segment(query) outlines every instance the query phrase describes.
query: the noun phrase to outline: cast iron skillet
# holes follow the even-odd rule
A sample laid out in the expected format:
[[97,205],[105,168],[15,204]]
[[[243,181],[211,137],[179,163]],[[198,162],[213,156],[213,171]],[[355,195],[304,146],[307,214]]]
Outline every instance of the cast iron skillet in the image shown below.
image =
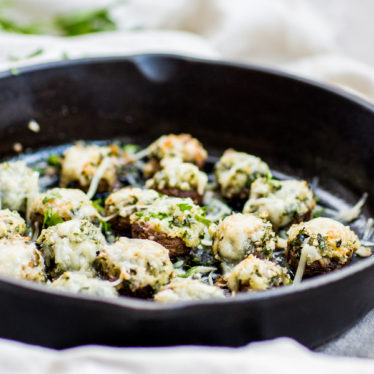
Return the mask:
[[[22,69],[17,77],[7,73],[0,74],[0,157],[11,156],[14,142],[21,142],[25,148],[33,149],[70,142],[76,139],[104,139],[120,137],[145,145],[165,133],[189,132],[201,140],[212,154],[218,154],[229,147],[259,155],[274,168],[292,175],[307,178],[318,175],[323,187],[352,203],[366,190],[370,195],[365,211],[368,216],[374,204],[374,146],[374,108],[357,98],[317,84],[266,69],[164,55],[139,55],[125,58],[107,58],[67,61]],[[336,272],[306,281],[299,285],[217,301],[204,301],[165,305],[127,298],[115,300],[99,300],[89,297],[53,293],[35,284],[0,278],[0,336],[46,346],[60,348],[91,343],[125,346],[143,346],[184,344],[241,345],[251,341],[289,335],[312,348],[335,336],[353,324],[374,306],[374,258],[369,258]],[[40,134],[31,133],[26,125],[32,117],[42,125]]]

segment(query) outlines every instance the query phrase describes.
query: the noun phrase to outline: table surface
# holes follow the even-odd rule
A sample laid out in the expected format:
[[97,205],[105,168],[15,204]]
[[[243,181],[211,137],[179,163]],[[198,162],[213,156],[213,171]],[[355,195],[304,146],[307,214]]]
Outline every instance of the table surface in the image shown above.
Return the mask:
[[374,358],[374,308],[357,324],[346,332],[329,342],[317,348],[316,351],[325,353],[331,355],[365,357],[370,358]]

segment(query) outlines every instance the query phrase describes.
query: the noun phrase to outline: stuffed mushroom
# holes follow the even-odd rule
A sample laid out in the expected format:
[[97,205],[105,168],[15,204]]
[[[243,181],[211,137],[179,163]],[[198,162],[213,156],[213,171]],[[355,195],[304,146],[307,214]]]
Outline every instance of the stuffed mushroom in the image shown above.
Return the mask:
[[96,268],[103,278],[117,282],[117,288],[121,294],[149,298],[163,286],[168,283],[173,275],[173,266],[169,258],[168,250],[161,245],[153,241],[140,239],[132,239],[121,237],[113,244],[103,246],[98,253],[97,259],[95,263]]
[[239,213],[228,216],[222,221],[218,225],[213,234],[213,252],[218,259],[227,263],[238,263],[250,254],[252,254],[260,258],[271,258],[275,247],[275,234],[270,223],[251,214],[241,214]]
[[307,276],[312,276],[328,272],[342,267],[350,262],[354,253],[361,247],[360,241],[355,233],[348,227],[333,219],[320,217],[298,224],[292,225],[288,231],[288,242],[286,252],[286,257],[292,269],[296,271],[299,265],[303,266],[303,274]]
[[87,272],[91,270],[93,263],[96,258],[96,254],[105,244],[105,239],[99,228],[95,226],[87,220],[82,220],[74,219],[55,225],[43,230],[37,241],[37,243],[40,247],[45,259],[47,270],[50,276],[54,277],[58,276],[64,272],[69,270],[76,271],[83,271]]
[[262,177],[271,178],[271,172],[268,165],[258,157],[242,152],[238,152],[232,149],[227,149],[215,166],[215,174],[217,182],[221,192],[222,196],[228,199],[238,199],[243,200],[248,198],[252,183],[258,178]]
[[229,289],[234,292],[249,291],[260,291],[283,285],[287,285],[291,283],[290,277],[288,273],[287,269],[269,260],[264,260],[250,254],[248,257],[235,266],[228,277],[227,284]]
[[30,210],[31,220],[43,228],[76,218],[81,219],[86,219],[90,221],[94,221],[98,218],[98,213],[84,192],[78,189],[54,188],[39,194],[35,199]]
[[116,183],[117,179],[117,169],[119,162],[118,153],[118,149],[115,147],[92,145],[87,145],[79,143],[65,150],[61,163],[60,187],[64,187],[78,188],[87,191],[93,179],[98,172],[100,167],[102,168],[97,188],[97,192],[104,192],[111,191]]
[[26,224],[24,219],[20,216],[18,212],[14,211],[10,211],[9,209],[0,210],[0,238],[7,238],[16,235],[24,235],[26,228]]
[[18,161],[14,162],[5,162],[0,164],[0,195],[1,207],[4,209],[16,210],[23,213],[26,213],[27,207],[31,203],[34,196],[38,194],[39,190],[38,181],[38,173],[33,171],[22,161]]
[[105,202],[105,208],[106,216],[114,218],[109,221],[115,231],[121,233],[126,233],[131,228],[130,219],[130,215],[139,210],[139,213],[161,196],[159,193],[151,189],[143,189],[135,187],[125,187],[109,195]]
[[315,206],[315,202],[313,194],[306,181],[292,180],[286,180],[282,181],[263,179],[256,180],[252,185],[250,196],[243,209],[243,213],[252,213],[262,218],[267,219],[272,223],[275,230],[285,227],[293,223],[297,223],[311,219],[313,215],[313,210]]
[[15,236],[15,237],[0,239],[0,274],[13,277],[40,282],[44,282],[46,279],[45,267],[42,255],[36,247],[35,243],[30,241],[30,238],[26,237]]
[[194,204],[190,198],[185,199],[167,196],[163,196],[155,201],[145,209],[141,211],[133,213],[130,218],[132,237],[137,238],[148,239],[153,240],[161,244],[170,251],[170,256],[173,257],[185,254],[189,252],[191,248],[199,246],[200,242],[208,235],[208,228],[211,222],[205,218],[205,211],[199,206]]
[[184,162],[194,163],[198,168],[202,169],[205,163],[207,156],[207,152],[199,141],[191,136],[190,134],[181,134],[177,135],[173,134],[168,135],[163,135],[148,147],[149,152],[148,153],[149,161],[144,168],[144,176],[150,177],[161,168],[160,163],[164,158],[178,158]]
[[197,166],[191,163],[182,162],[179,158],[166,158],[161,161],[161,170],[155,173],[151,179],[147,180],[146,185],[147,188],[151,188],[156,190],[163,194],[184,198],[189,197],[197,204],[201,204],[208,180],[207,174],[199,170]]

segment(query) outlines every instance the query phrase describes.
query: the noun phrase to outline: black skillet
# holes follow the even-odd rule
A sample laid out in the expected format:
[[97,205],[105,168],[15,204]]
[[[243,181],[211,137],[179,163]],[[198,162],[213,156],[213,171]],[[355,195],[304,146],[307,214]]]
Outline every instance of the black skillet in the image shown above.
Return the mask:
[[[120,137],[145,145],[162,134],[188,132],[199,138],[211,153],[217,155],[229,147],[259,155],[276,170],[307,179],[318,176],[322,187],[351,203],[357,200],[365,190],[369,193],[365,214],[369,216],[374,203],[374,169],[372,165],[374,158],[374,108],[364,101],[330,88],[266,69],[163,55],[140,55],[126,58],[107,58],[67,61],[22,69],[16,77],[8,73],[0,73],[0,157],[12,156],[13,143],[19,142],[28,150],[70,142],[76,139],[106,139]],[[334,273],[308,280],[299,285],[253,294],[245,294],[221,301],[204,301],[165,305],[134,299],[103,300],[66,294],[56,294],[31,283],[0,278],[0,336],[46,346],[60,348],[91,343],[125,346],[143,346],[184,344],[241,345],[251,341],[287,335],[313,348],[338,334],[353,324],[374,306],[374,258],[368,258]],[[26,128],[30,119],[35,119],[41,126],[41,133],[32,133]]]

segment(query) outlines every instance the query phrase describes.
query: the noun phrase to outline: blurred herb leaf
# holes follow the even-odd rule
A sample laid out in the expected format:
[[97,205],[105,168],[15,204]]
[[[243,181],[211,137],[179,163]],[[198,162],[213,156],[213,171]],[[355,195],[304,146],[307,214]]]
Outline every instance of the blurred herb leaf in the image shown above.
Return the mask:
[[58,30],[65,36],[74,36],[98,32],[107,31],[112,31],[117,29],[116,23],[111,19],[110,14],[110,9],[104,8],[90,11],[81,11],[67,14],[56,17],[55,22]]
[[24,34],[42,34],[43,32],[43,28],[42,24],[38,24],[22,25],[6,17],[2,14],[0,12],[0,29],[7,32],[17,33]]

